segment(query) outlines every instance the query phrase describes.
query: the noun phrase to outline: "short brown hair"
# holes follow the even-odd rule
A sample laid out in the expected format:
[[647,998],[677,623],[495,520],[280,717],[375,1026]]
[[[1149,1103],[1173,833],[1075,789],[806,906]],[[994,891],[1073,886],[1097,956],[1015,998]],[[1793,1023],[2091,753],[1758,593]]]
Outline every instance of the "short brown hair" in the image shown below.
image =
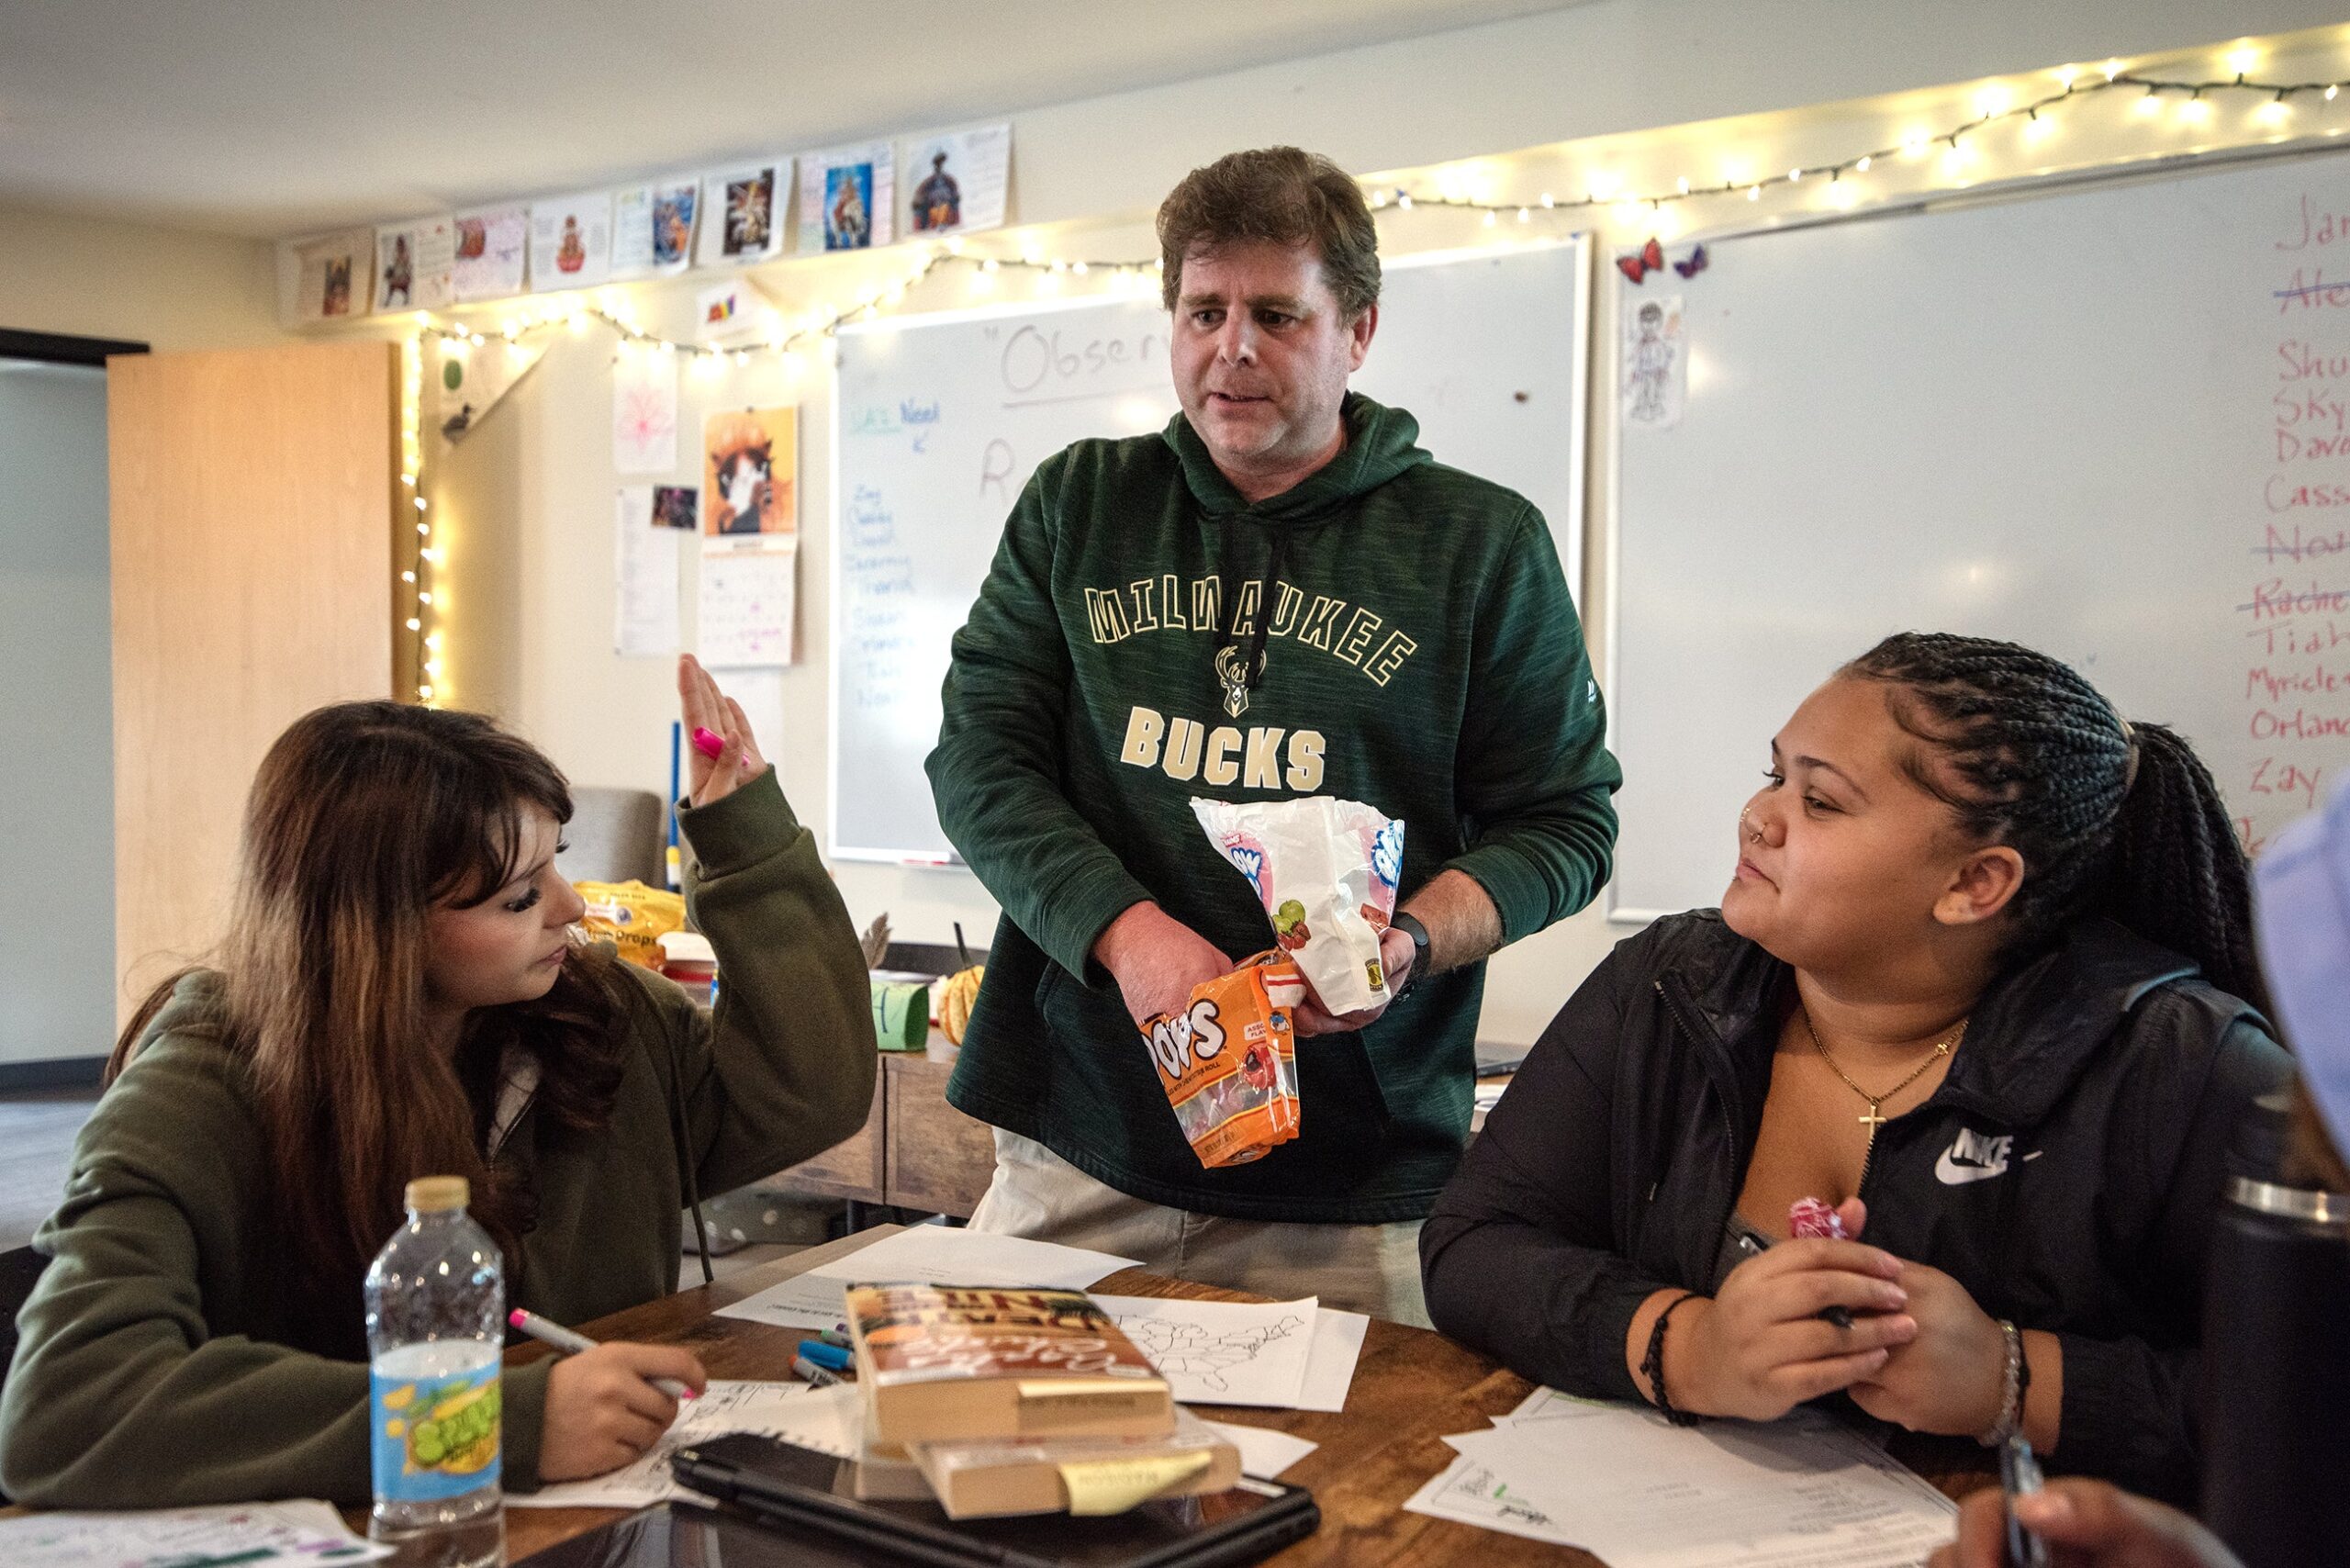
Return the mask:
[[1376,229],[1370,208],[1355,181],[1328,159],[1288,145],[1233,153],[1188,174],[1163,202],[1156,218],[1163,263],[1162,299],[1171,312],[1180,297],[1182,260],[1196,248],[1263,241],[1288,247],[1315,244],[1343,314],[1351,321],[1378,302],[1381,277]]

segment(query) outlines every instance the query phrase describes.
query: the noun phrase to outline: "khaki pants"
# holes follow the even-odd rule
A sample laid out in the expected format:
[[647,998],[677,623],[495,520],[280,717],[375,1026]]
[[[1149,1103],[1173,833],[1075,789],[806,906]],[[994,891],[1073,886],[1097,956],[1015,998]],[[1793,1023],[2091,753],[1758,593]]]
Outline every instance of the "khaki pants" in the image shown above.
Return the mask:
[[1157,1205],[1118,1192],[1070,1165],[1037,1141],[995,1128],[997,1164],[991,1183],[968,1224],[972,1230],[1015,1236],[1138,1259],[1146,1270],[1198,1282],[1282,1299],[1316,1295],[1321,1304],[1419,1327],[1429,1326],[1421,1287],[1417,1245],[1421,1221],[1362,1225],[1252,1221],[1203,1215]]

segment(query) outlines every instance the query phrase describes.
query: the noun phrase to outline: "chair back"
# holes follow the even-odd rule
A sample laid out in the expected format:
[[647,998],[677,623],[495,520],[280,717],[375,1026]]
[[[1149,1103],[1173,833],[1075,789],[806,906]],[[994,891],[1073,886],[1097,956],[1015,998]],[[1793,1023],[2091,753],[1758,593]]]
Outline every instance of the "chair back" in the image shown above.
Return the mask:
[[615,882],[635,879],[655,888],[665,887],[666,815],[660,796],[650,790],[591,787],[573,789],[574,816],[563,832],[569,847],[557,858],[558,870],[568,879]]

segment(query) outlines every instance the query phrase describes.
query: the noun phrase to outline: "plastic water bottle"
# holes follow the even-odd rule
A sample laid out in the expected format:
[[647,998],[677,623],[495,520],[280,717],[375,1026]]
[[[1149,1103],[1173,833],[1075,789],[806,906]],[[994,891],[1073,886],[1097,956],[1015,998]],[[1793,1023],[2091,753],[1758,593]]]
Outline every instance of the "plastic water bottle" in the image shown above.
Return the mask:
[[489,1236],[468,1217],[469,1186],[464,1178],[436,1177],[410,1182],[404,1195],[408,1217],[378,1255],[365,1278],[366,1321],[371,1354],[372,1539],[395,1546],[394,1568],[485,1568],[503,1562],[504,1540],[500,1469],[501,1361],[506,1311],[501,1255]]

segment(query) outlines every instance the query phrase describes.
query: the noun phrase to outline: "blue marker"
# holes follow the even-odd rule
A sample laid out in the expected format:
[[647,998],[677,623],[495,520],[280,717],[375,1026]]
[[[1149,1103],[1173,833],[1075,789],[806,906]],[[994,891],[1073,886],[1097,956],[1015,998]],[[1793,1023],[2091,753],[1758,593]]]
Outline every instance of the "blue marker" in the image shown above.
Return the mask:
[[798,1353],[816,1364],[835,1372],[847,1371],[853,1363],[853,1356],[845,1350],[814,1339],[802,1339],[798,1346]]

